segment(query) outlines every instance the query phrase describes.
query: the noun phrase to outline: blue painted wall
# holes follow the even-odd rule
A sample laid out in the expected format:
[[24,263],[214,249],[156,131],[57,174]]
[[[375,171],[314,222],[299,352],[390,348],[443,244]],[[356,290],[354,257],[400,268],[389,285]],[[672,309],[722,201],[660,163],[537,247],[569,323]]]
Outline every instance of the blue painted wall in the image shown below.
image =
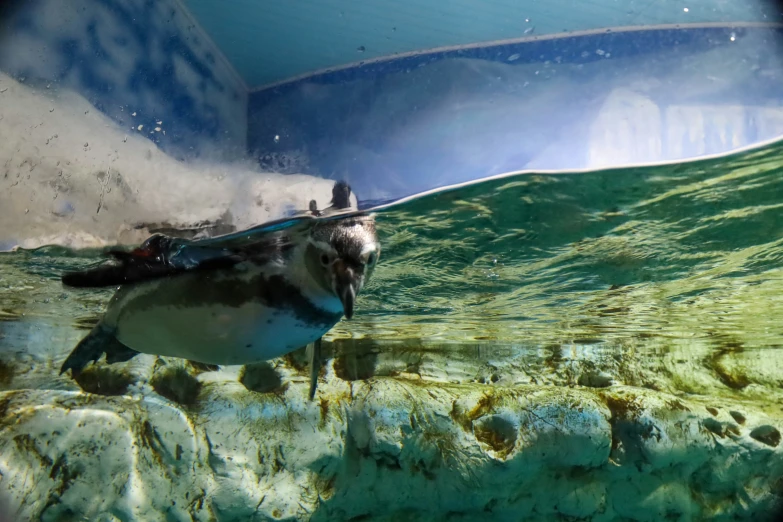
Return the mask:
[[23,2],[5,2],[0,22],[0,70],[28,83],[52,84],[73,89],[85,97],[97,108],[131,131],[143,125],[141,132],[168,152],[178,157],[209,155],[234,156],[245,152],[247,91],[241,79],[176,0],[28,0]]
[[783,135],[783,40],[780,28],[699,28],[610,32],[417,56],[319,75],[250,94],[248,145],[265,168],[347,179],[363,200],[388,200],[447,185],[523,169],[546,170],[594,169],[622,165],[688,159],[710,154],[724,153]]
[[772,0],[393,0],[183,0],[199,22],[221,48],[252,89],[318,70],[396,54],[442,47],[611,27],[659,24],[758,22],[772,22],[779,10],[779,4]]

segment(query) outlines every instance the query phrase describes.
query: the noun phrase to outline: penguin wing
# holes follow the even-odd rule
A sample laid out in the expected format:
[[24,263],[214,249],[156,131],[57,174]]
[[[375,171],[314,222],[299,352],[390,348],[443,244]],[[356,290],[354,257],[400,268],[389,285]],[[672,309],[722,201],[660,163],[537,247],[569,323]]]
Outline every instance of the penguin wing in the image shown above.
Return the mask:
[[162,235],[153,235],[138,248],[131,251],[112,250],[106,253],[113,259],[109,262],[85,270],[65,273],[62,278],[63,284],[73,287],[100,287],[115,286],[175,275],[186,271],[228,268],[248,258],[243,252],[226,248],[221,248],[217,245],[205,247],[193,242]]
[[297,237],[307,229],[308,222],[297,219],[289,219],[272,222],[243,231],[199,240],[191,240],[156,234],[147,239],[140,247],[131,251],[111,250],[106,253],[112,258],[111,262],[81,271],[69,272],[62,276],[63,284],[73,287],[106,287],[134,283],[195,270],[212,270],[229,268],[241,262],[249,260],[261,264],[276,260],[293,246]]

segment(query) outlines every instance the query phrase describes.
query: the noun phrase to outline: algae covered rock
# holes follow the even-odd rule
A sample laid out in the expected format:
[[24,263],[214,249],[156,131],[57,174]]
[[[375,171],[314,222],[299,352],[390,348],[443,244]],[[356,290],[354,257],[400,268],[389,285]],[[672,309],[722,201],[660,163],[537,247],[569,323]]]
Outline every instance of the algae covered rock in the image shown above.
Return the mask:
[[[735,395],[721,398],[669,393],[623,384],[606,387],[481,383],[471,381],[441,382],[408,373],[349,381],[337,376],[337,356],[326,367],[315,401],[307,401],[307,375],[290,356],[259,367],[192,370],[176,361],[162,366],[146,355],[124,374],[134,380],[115,395],[82,389],[65,376],[51,379],[49,389],[18,388],[5,390],[0,397],[0,484],[11,511],[22,520],[184,520],[386,520],[600,520],[763,520],[778,507],[783,458],[780,442],[781,417],[762,403]],[[198,396],[186,402],[171,390],[177,381],[197,381]],[[464,375],[473,373],[467,360],[462,362]]]

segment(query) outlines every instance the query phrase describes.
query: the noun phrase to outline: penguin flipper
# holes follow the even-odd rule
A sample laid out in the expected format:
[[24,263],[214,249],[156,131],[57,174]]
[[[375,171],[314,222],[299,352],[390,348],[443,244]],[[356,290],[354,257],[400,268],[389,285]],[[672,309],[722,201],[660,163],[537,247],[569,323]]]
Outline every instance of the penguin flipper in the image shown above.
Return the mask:
[[169,276],[186,271],[198,269],[216,269],[230,267],[246,259],[244,255],[222,248],[199,246],[191,242],[158,234],[151,237],[133,251],[112,250],[107,253],[114,261],[87,270],[65,273],[62,278],[63,285],[74,287],[100,287],[115,286]]
[[313,400],[317,387],[317,382],[321,364],[321,358],[322,338],[320,338],[315,341],[307,345],[306,350],[308,357],[310,372],[309,400]]
[[68,369],[72,370],[72,375],[77,375],[89,362],[97,362],[105,352],[106,360],[109,364],[128,361],[139,353],[117,340],[113,330],[99,322],[76,346],[61,366],[60,375],[64,374]]

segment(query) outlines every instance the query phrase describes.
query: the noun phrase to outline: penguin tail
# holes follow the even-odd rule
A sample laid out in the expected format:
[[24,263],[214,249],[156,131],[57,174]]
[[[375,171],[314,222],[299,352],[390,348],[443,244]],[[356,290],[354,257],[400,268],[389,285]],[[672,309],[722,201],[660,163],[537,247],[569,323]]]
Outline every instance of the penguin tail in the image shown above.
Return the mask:
[[113,330],[99,322],[76,346],[61,366],[60,375],[70,369],[73,377],[81,372],[86,365],[91,362],[97,362],[104,353],[106,354],[106,363],[111,364],[129,360],[139,353],[117,340]]

